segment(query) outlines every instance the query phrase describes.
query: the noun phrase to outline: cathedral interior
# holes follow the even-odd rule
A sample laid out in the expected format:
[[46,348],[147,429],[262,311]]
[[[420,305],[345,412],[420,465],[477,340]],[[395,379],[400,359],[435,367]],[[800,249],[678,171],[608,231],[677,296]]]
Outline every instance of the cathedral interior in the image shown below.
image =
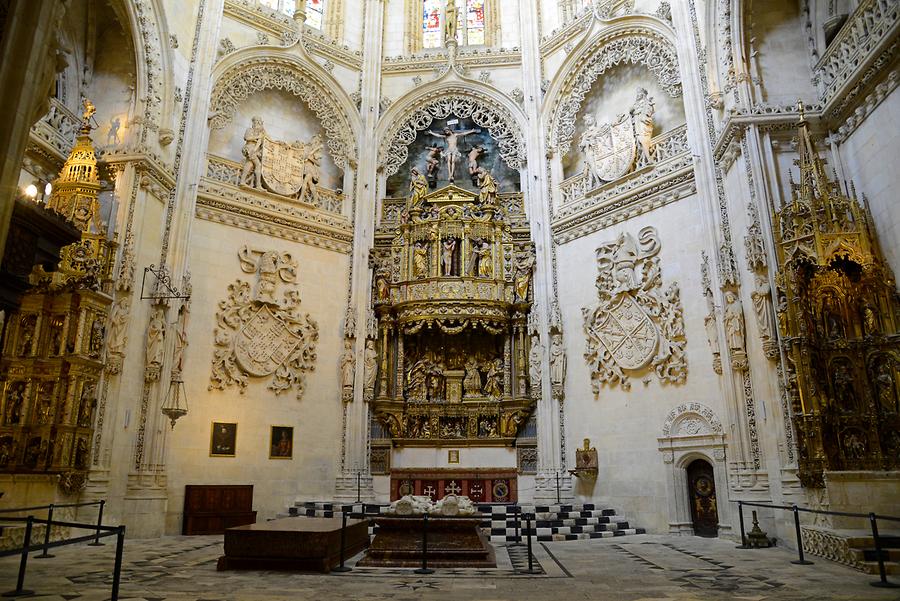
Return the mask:
[[[886,0],[0,0],[0,279],[0,510],[55,505],[70,522],[97,521],[123,525],[130,545],[146,539],[180,545],[234,526],[297,515],[330,517],[339,503],[383,509],[409,496],[432,502],[464,496],[489,514],[536,511],[537,540],[562,546],[611,534],[744,542],[752,524],[787,549],[864,571],[874,565],[859,541],[870,519],[815,511],[900,516],[900,174],[900,2]],[[891,572],[900,574],[900,520],[884,524]],[[22,547],[22,524],[0,524],[0,551]],[[486,534],[492,543],[511,541],[505,525]],[[47,525],[47,541],[71,536]],[[585,519],[569,528],[565,511]]]

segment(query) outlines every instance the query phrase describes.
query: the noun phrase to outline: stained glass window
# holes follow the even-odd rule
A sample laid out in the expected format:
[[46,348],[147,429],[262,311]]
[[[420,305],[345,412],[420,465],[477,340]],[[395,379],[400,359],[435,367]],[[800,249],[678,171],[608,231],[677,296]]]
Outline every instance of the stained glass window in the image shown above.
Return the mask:
[[465,30],[466,38],[463,43],[470,45],[481,45],[485,43],[485,27],[484,0],[467,0],[466,15],[466,23]]
[[[481,45],[485,43],[485,0],[455,0],[458,10],[457,42],[461,45]],[[435,48],[443,45],[443,31],[445,15],[445,0],[423,0],[422,42],[424,48]]]
[[442,44],[442,28],[441,26],[444,0],[423,0],[423,48],[429,48],[440,47]]
[[310,26],[317,29],[321,29],[322,27],[324,4],[324,0],[306,0],[306,18],[305,23]]

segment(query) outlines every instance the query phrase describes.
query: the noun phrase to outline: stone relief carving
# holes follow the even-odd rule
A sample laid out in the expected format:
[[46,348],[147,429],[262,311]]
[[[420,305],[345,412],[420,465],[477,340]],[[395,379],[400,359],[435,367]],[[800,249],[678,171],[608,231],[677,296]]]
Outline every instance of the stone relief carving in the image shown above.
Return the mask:
[[[244,245],[238,253],[242,271],[256,275],[255,287],[249,282],[239,279],[228,286],[229,297],[219,303],[219,310],[216,315],[217,325],[214,331],[214,350],[209,388],[222,390],[233,385],[239,386],[241,393],[245,391],[249,378],[271,377],[267,388],[279,395],[296,388],[297,399],[302,398],[305,382],[305,374],[315,369],[318,325],[308,314],[300,313],[301,298],[297,286],[297,262],[289,253],[251,248]],[[286,287],[280,300],[276,297],[279,286]]]
[[596,396],[602,384],[614,385],[619,382],[625,390],[630,389],[630,376],[649,368],[665,383],[684,383],[687,375],[687,364],[684,352],[685,342],[680,290],[675,282],[663,291],[658,254],[661,245],[655,228],[645,227],[639,232],[637,241],[630,233],[622,233],[616,240],[603,244],[597,250],[598,277],[596,282],[599,304],[582,309],[587,340],[586,360],[591,366],[592,388]]
[[750,293],[756,315],[760,335],[763,341],[763,349],[767,358],[772,359],[778,358],[777,329],[775,311],[772,301],[771,288],[767,277],[763,274],[755,274],[755,289]]
[[642,160],[649,163],[653,128],[653,117],[654,109],[653,98],[648,96],[645,88],[638,88],[636,101],[627,113],[620,114],[614,123],[607,123],[597,127],[594,115],[588,113],[584,118],[584,131],[578,144],[585,157],[585,176],[589,179],[588,188],[592,188],[601,182],[613,181],[622,177],[634,168],[639,148]]
[[398,118],[399,126],[386,136],[379,154],[379,162],[387,176],[395,174],[408,159],[408,146],[416,139],[418,132],[427,129],[434,119],[445,119],[451,115],[460,118],[470,118],[480,127],[488,130],[491,137],[497,141],[500,156],[511,169],[521,169],[525,162],[525,148],[519,131],[512,116],[489,97],[472,95],[471,91],[460,90],[459,93],[448,93],[424,105],[412,108],[407,115]]
[[698,401],[679,405],[668,414],[662,429],[663,437],[689,436],[703,434],[710,434],[723,435],[724,431],[721,422],[712,409]]
[[680,97],[681,85],[676,52],[669,42],[657,34],[639,29],[632,29],[598,42],[590,52],[572,67],[551,120],[550,146],[564,154],[568,152],[576,130],[576,118],[595,81],[610,68],[623,63],[643,64],[654,73],[661,87],[672,97]]
[[313,74],[307,72],[304,67],[290,60],[266,57],[246,61],[234,67],[217,81],[211,96],[210,107],[210,126],[215,129],[224,127],[232,120],[236,108],[249,96],[259,91],[270,89],[278,89],[287,91],[302,99],[315,114],[324,129],[330,154],[337,166],[343,170],[356,161],[353,129],[333,93],[322,86]]
[[319,194],[317,186],[319,180],[323,146],[321,136],[317,133],[307,142],[297,141],[290,143],[273,140],[266,135],[262,118],[253,117],[249,128],[245,129],[242,153],[244,158],[239,181],[241,185],[257,189],[266,189],[273,193],[297,199],[315,205],[319,205]]

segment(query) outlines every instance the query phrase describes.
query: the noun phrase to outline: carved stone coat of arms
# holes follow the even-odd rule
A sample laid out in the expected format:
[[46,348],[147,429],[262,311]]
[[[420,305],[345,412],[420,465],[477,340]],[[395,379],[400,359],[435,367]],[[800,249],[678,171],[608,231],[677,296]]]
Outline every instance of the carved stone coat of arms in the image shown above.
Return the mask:
[[[315,370],[318,327],[308,314],[300,313],[300,297],[296,285],[296,262],[289,253],[252,249],[246,246],[238,252],[242,271],[256,275],[255,285],[239,279],[228,286],[228,298],[220,302],[214,338],[215,346],[209,388],[222,390],[233,385],[239,386],[243,394],[250,377],[271,377],[268,389],[280,394],[295,388],[298,400],[303,396],[305,373]],[[280,285],[286,288],[279,300],[277,293]]]
[[613,385],[619,382],[625,390],[630,389],[630,377],[651,368],[663,382],[684,383],[687,372],[683,318],[679,287],[673,283],[663,291],[658,254],[660,245],[656,229],[646,226],[639,233],[637,241],[630,233],[623,233],[614,241],[603,244],[597,251],[598,276],[596,281],[599,304],[583,309],[587,346],[585,358],[591,366],[592,388],[596,395],[602,383]]

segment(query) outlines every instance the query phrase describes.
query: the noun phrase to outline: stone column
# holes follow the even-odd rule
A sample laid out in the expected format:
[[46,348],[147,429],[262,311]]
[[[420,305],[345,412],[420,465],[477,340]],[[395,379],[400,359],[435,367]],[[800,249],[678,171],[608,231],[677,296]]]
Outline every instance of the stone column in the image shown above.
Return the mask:
[[[552,241],[550,227],[549,184],[545,167],[547,154],[544,136],[546,125],[542,119],[540,108],[543,94],[541,86],[543,71],[539,48],[540,34],[538,3],[528,0],[519,0],[520,26],[522,41],[522,78],[525,101],[524,108],[529,125],[523,133],[528,151],[523,187],[527,214],[532,225],[532,234],[536,252],[536,262],[533,280],[535,309],[538,313],[535,320],[544,338],[549,339],[550,309],[555,303]],[[542,378],[540,398],[537,405],[538,455],[538,472],[535,479],[534,501],[556,502],[556,478],[559,471],[562,499],[572,499],[572,485],[563,460],[564,423],[560,419],[559,401],[552,399],[550,377]],[[549,374],[549,343],[544,348],[542,372]]]
[[[366,324],[367,308],[371,302],[370,270],[368,266],[368,251],[373,246],[376,217],[377,163],[377,144],[360,144],[357,170],[358,174],[355,193],[356,204],[349,304],[356,312],[358,324]],[[341,460],[341,473],[336,477],[336,500],[355,500],[357,495],[357,473],[363,473],[360,482],[362,499],[371,500],[374,496],[369,468],[369,406],[363,401],[364,369],[356,369],[353,400],[347,408],[344,433],[344,454]],[[365,0],[364,16],[363,65],[361,88],[362,101],[361,108],[363,133],[375,131],[379,115],[379,101],[381,93],[381,47],[385,6],[383,0]],[[363,365],[364,344],[356,344],[357,365]]]

